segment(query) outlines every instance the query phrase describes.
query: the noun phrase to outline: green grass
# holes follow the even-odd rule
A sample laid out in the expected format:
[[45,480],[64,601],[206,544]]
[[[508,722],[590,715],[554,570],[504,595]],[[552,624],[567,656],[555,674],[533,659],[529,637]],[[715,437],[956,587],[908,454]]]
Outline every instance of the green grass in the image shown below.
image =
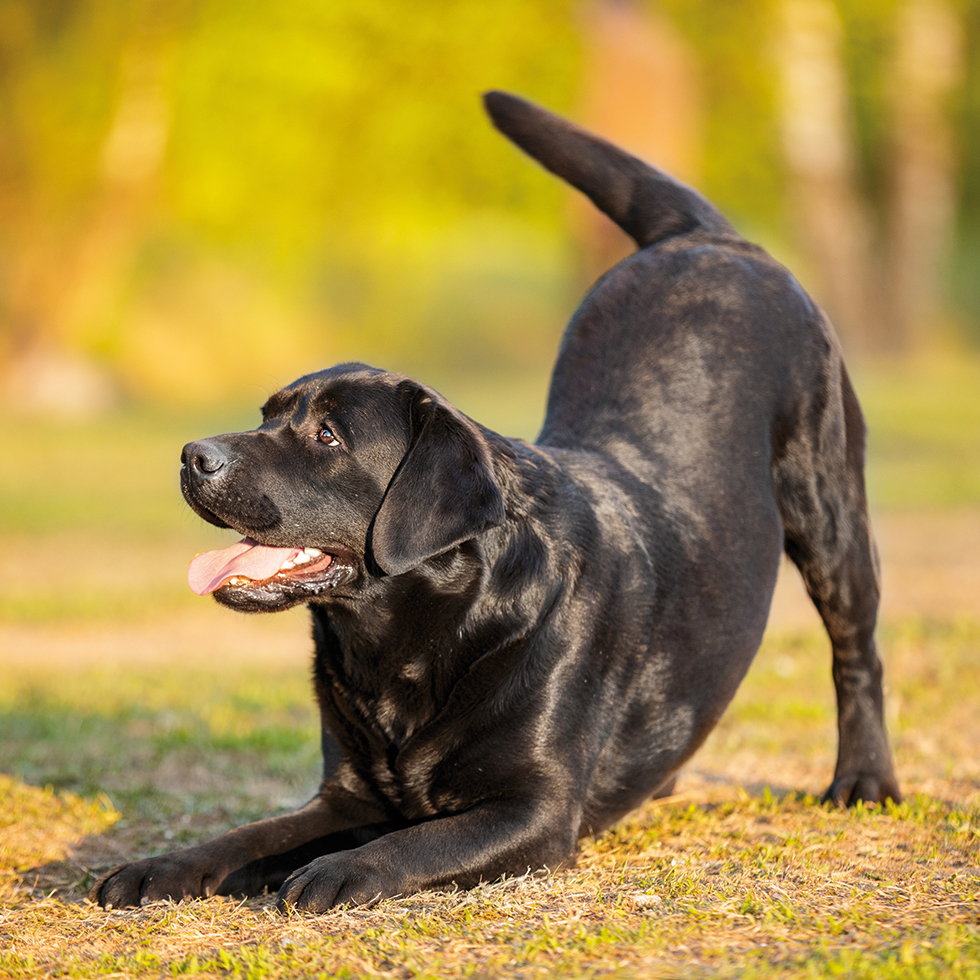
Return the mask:
[[855,372],[855,384],[866,415],[869,430],[868,473],[869,497],[874,507],[964,506],[980,504],[980,360],[964,357],[957,359],[926,360],[906,365],[860,369]]
[[[794,977],[975,977],[980,975],[980,937],[975,922],[980,883],[976,873],[978,809],[918,798],[880,813],[860,808],[847,813],[817,806],[809,796],[766,796],[706,804],[651,805],[597,842],[585,844],[578,869],[553,875],[540,874],[480,887],[469,893],[428,893],[382,903],[374,909],[341,910],[321,916],[271,915],[267,898],[238,903],[215,900],[110,913],[49,899],[13,903],[2,927],[11,941],[8,952],[0,953],[0,969],[8,976],[194,975],[279,978],[292,976],[446,978],[478,976],[649,977],[705,976]],[[62,939],[57,951],[45,945],[54,934]]]
[[[176,413],[136,408],[105,420],[41,422],[9,419],[0,432],[0,526],[8,533],[35,534],[89,529],[116,538],[129,535],[199,535],[202,524],[183,506],[178,489],[179,455],[184,442],[210,434],[251,427],[259,421],[258,405],[204,413]],[[958,361],[928,362],[904,367],[859,367],[854,380],[869,423],[869,479],[873,506],[980,504],[980,359],[965,357]],[[547,377],[539,373],[532,376],[483,376],[428,378],[468,414],[503,433],[533,438],[542,421]]]
[[[300,616],[238,618],[188,593],[183,576],[187,558],[230,537],[201,523],[181,502],[177,485],[179,447],[192,437],[254,425],[254,409],[204,417],[140,410],[96,423],[12,424],[0,432],[0,770],[0,955],[0,976],[384,977],[389,978],[537,977],[980,978],[980,722],[980,607],[940,619],[916,614],[882,624],[887,718],[907,803],[885,810],[835,811],[814,802],[833,772],[835,717],[827,639],[812,628],[770,635],[728,712],[681,778],[678,798],[648,805],[596,841],[585,841],[577,869],[489,884],[467,893],[428,893],[323,916],[277,916],[267,896],[241,904],[216,900],[106,913],[81,900],[96,873],[120,861],[200,841],[248,819],[296,805],[315,790],[319,734],[309,684],[307,627]],[[855,378],[870,425],[869,486],[878,508],[972,508],[980,503],[980,364],[860,369]],[[532,437],[540,421],[545,378],[429,378],[468,413],[502,431]]]
[[[277,794],[299,801],[315,792],[319,760],[319,734],[308,679],[304,672],[279,670],[269,664],[261,669],[224,664],[221,668],[165,665],[106,669],[95,666],[70,672],[7,667],[0,699],[0,747],[7,771],[30,783],[90,795],[107,791],[129,819],[161,821],[186,813],[203,816],[218,809],[237,818],[261,816],[271,802],[253,788],[258,784],[275,784]],[[198,775],[181,781],[186,772]]]
[[0,525],[8,532],[32,534],[71,531],[81,528],[116,535],[168,533],[191,523],[182,516],[178,479],[180,451],[187,441],[220,431],[249,427],[258,421],[258,412],[216,412],[210,418],[135,407],[105,419],[73,421],[69,419],[44,420],[14,417],[5,421],[0,441]]
[[[29,665],[6,669],[0,711],[0,750],[15,772],[69,796],[52,843],[41,839],[34,864],[19,859],[17,887],[8,882],[0,928],[0,976],[296,976],[407,977],[531,976],[980,977],[980,800],[975,707],[980,699],[980,620],[954,623],[913,621],[884,629],[892,698],[902,702],[891,732],[908,801],[880,812],[860,807],[845,813],[815,803],[833,767],[834,720],[826,640],[814,631],[770,636],[725,718],[681,779],[681,797],[648,805],[596,841],[585,841],[577,870],[488,885],[463,894],[422,893],[367,909],[282,919],[270,911],[271,897],[239,904],[220,900],[107,913],[77,902],[96,871],[119,860],[189,844],[302,797],[316,783],[316,726],[303,672],[253,660],[230,673],[224,665],[135,665],[110,671],[93,664],[68,674]],[[87,806],[72,790],[92,796],[97,828],[78,822],[74,839],[63,827]],[[24,806],[25,790],[15,784],[2,803],[9,823]]]

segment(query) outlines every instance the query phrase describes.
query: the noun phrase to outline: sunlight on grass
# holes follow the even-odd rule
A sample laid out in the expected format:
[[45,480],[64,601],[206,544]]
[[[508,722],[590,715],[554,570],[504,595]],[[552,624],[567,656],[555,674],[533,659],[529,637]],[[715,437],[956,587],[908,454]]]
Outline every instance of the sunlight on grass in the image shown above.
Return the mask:
[[[207,415],[135,409],[101,421],[47,423],[10,420],[0,432],[0,525],[7,531],[36,535],[85,528],[111,536],[174,534],[203,541],[210,531],[185,508],[178,490],[179,454],[185,442],[213,433],[249,428],[260,422],[257,403]],[[869,495],[874,506],[980,504],[980,359],[964,356],[953,362],[918,362],[907,367],[862,367],[855,371],[855,384],[869,423]],[[435,375],[421,379],[437,387],[471,417],[503,433],[533,439],[543,419],[548,376],[542,371],[528,375],[512,374]]]
[[[269,898],[237,903],[219,899],[111,913],[52,900],[15,905],[6,918],[15,943],[0,958],[0,967],[13,976],[35,975],[54,965],[69,976],[90,977],[110,972],[125,977],[170,975],[452,978],[471,976],[647,977],[689,975],[776,977],[848,975],[860,952],[861,976],[975,976],[980,952],[975,922],[978,809],[918,798],[880,813],[861,808],[848,812],[816,806],[810,797],[742,797],[715,804],[652,804],[595,843],[586,842],[577,870],[552,875],[538,874],[486,885],[465,893],[428,893],[384,902],[372,909],[340,910],[320,916],[270,914]],[[56,954],[45,943],[53,931],[70,942]]]
[[[198,842],[239,823],[300,804],[316,789],[320,762],[318,724],[309,681],[309,628],[301,613],[247,620],[214,608],[186,590],[185,564],[192,555],[229,538],[191,515],[176,489],[180,447],[191,438],[255,425],[258,412],[251,406],[212,419],[141,410],[99,422],[53,426],[13,424],[0,431],[0,560],[6,585],[0,598],[0,768],[0,976],[375,977],[771,977],[980,978],[980,725],[980,608],[930,617],[914,610],[882,624],[878,637],[885,665],[886,713],[906,803],[884,809],[833,810],[814,802],[830,780],[836,749],[836,720],[828,639],[818,628],[772,630],[722,722],[682,773],[676,797],[646,805],[597,841],[584,840],[578,868],[488,884],[466,893],[428,893],[322,916],[276,916],[269,896],[238,903],[215,900],[106,913],[81,900],[94,874],[121,861]],[[974,508],[980,500],[980,361],[857,371],[855,381],[870,421],[870,495],[881,508]],[[509,434],[534,437],[543,413],[546,377],[426,377],[472,417]]]
[[[36,782],[107,788],[122,816],[113,827],[70,825],[72,835],[90,835],[74,845],[72,865],[52,863],[49,851],[8,862],[0,974],[30,978],[52,972],[81,977],[178,975],[451,978],[473,976],[651,977],[689,975],[776,977],[976,977],[980,969],[976,908],[980,893],[980,773],[974,770],[980,622],[937,623],[919,620],[885,628],[892,688],[904,698],[893,732],[900,776],[910,796],[902,805],[841,811],[818,805],[813,797],[830,777],[835,728],[826,639],[815,631],[769,636],[729,712],[680,781],[678,796],[649,804],[594,841],[584,840],[577,870],[488,884],[468,893],[424,893],[366,909],[282,918],[271,912],[271,896],[239,904],[220,899],[107,913],[77,901],[92,872],[121,860],[193,843],[313,790],[318,765],[316,724],[305,671],[271,662],[244,662],[240,670],[164,663],[53,673],[40,664],[8,669],[0,690],[0,745],[7,763]],[[111,813],[104,803],[77,802],[82,812]],[[26,789],[49,800],[79,800],[74,796]],[[59,814],[42,815],[41,827],[58,826]],[[947,758],[961,767],[939,779]]]
[[92,801],[66,791],[55,792],[50,786],[42,789],[24,784],[0,773],[0,903],[15,898],[13,885],[18,875],[37,865],[64,859],[74,843],[86,835],[103,833],[121,817],[104,794],[100,794]]
[[875,507],[941,506],[946,507],[980,503],[980,359],[962,356],[923,358],[902,366],[863,368],[855,371],[855,384],[868,422],[868,475],[869,497]]

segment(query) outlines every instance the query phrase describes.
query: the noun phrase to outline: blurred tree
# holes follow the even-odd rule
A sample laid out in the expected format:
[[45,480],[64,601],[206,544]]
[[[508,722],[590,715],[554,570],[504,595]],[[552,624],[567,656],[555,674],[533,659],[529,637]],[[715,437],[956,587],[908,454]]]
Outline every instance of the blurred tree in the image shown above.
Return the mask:
[[963,50],[963,85],[954,95],[954,129],[957,135],[959,194],[957,205],[958,233],[952,267],[953,294],[968,327],[972,327],[973,338],[980,344],[980,256],[980,0],[961,0],[958,7],[961,11],[964,37]]
[[[63,345],[75,286],[80,280],[78,240],[91,219],[89,206],[99,182],[103,122],[111,115],[117,61],[125,32],[126,8],[108,9],[76,3],[42,5],[5,0],[0,8],[0,107],[0,205],[3,267],[0,341],[6,358],[20,365],[21,397],[30,397],[32,381],[40,380],[39,394],[57,396],[59,387],[66,388],[67,401],[76,409],[84,408],[86,398],[98,398],[101,392],[95,375],[65,360],[57,362],[57,352]],[[23,377],[28,371],[38,378]]]
[[[750,237],[757,236],[778,255],[784,254],[832,315],[849,348],[871,354],[911,352],[947,332],[952,315],[947,287],[950,264],[958,271],[958,297],[976,336],[980,335],[980,278],[975,274],[980,248],[980,0],[734,0],[721,6],[704,0],[647,0],[670,14],[696,46],[704,72],[706,108],[703,187]],[[799,241],[803,255],[793,255],[793,238]]]
[[899,11],[891,70],[890,109],[894,127],[891,137],[891,194],[889,220],[888,293],[884,298],[890,318],[891,346],[899,350],[923,350],[935,341],[947,303],[946,272],[955,237],[957,185],[957,150],[951,115],[951,95],[962,83],[963,59],[962,53],[963,33],[958,10],[943,0],[906,0]]
[[[642,5],[634,0],[593,0],[585,5],[583,15],[584,57],[580,116],[587,127],[690,184],[700,184],[703,113],[700,66],[692,46],[661,9]],[[577,194],[573,213],[588,283],[636,247],[621,230]]]
[[698,66],[700,99],[704,114],[700,127],[700,187],[746,235],[784,253],[787,247],[784,206],[785,169],[779,143],[778,84],[772,54],[776,9],[770,0],[645,0],[648,5],[670,17],[691,43]]
[[782,80],[781,116],[784,151],[790,179],[792,201],[805,245],[813,259],[818,279],[816,288],[845,342],[857,350],[872,351],[882,343],[883,329],[873,245],[871,215],[858,187],[853,124],[848,86],[842,55],[842,29],[833,0],[782,0],[777,48]]
[[[953,131],[953,95],[962,83],[962,11],[946,0],[837,0],[835,11],[827,0],[785,0],[788,5],[822,3],[827,24],[836,12],[843,25],[826,63],[836,62],[837,82],[821,85],[825,101],[832,88],[838,105],[838,157],[847,161],[838,178],[848,203],[837,208],[836,230],[831,233],[833,208],[818,207],[819,191],[808,204],[802,199],[797,213],[805,223],[828,225],[819,263],[825,270],[822,296],[850,347],[868,354],[911,355],[948,337],[951,318],[947,284],[950,257],[955,244],[959,170],[958,146]],[[819,159],[833,144],[827,140],[815,142],[810,160]],[[850,290],[851,302],[841,301],[842,289],[831,285],[835,279]]]
[[[167,334],[179,336],[184,361],[205,371],[218,356],[233,368],[226,375],[256,374],[241,340],[261,351],[262,383],[279,384],[299,369],[356,355],[405,370],[457,370],[466,363],[507,364],[521,346],[533,353],[566,282],[557,187],[498,138],[481,113],[477,94],[489,87],[512,87],[560,108],[567,105],[576,76],[578,44],[568,0],[503,0],[491,6],[464,0],[334,0],[329,4],[300,0],[244,8],[227,0],[202,0],[177,66],[169,169],[167,239],[145,257],[148,280],[167,284],[163,306],[158,291],[145,291],[131,322],[168,322]],[[199,257],[201,248],[240,269],[260,269],[309,314],[310,322],[292,332],[293,343],[271,344],[247,307],[222,328],[222,307],[235,306],[242,275],[210,273]],[[151,383],[142,339],[161,334],[138,326],[113,341],[130,374]],[[192,309],[174,311],[173,296],[211,294],[208,317]],[[226,289],[195,286],[202,278],[230,283]],[[264,309],[277,305],[266,289]],[[552,341],[538,343],[543,358]]]
[[[37,350],[77,351],[102,358],[137,394],[205,401],[241,392],[246,375],[276,385],[293,372],[350,354],[457,366],[478,349],[483,362],[506,362],[505,349],[536,335],[553,316],[566,282],[557,188],[494,135],[479,111],[478,93],[489,86],[509,87],[566,108],[576,75],[578,42],[568,0],[503,0],[492,6],[457,0],[409,3],[399,0],[288,0],[272,5],[196,0],[173,4],[133,0],[107,5],[84,0],[0,0],[0,103],[0,196],[7,235],[0,243],[0,355],[8,364]],[[482,294],[483,303],[460,304],[460,293]]]
[[[929,319],[941,299],[942,254],[950,239],[956,172],[963,173],[959,294],[980,308],[975,269],[962,257],[980,253],[980,0],[577,0],[330,0],[281,0],[276,4],[219,0],[0,0],[0,372],[16,363],[48,364],[46,397],[77,406],[104,396],[105,386],[65,353],[103,364],[126,390],[140,397],[201,402],[255,395],[301,371],[353,355],[426,375],[529,364],[544,370],[577,289],[560,188],[493,133],[479,111],[476,95],[488,87],[510,88],[565,112],[581,97],[579,117],[696,183],[750,236],[783,255],[837,314],[844,334],[886,308],[879,284],[868,315],[840,313],[830,281],[848,273],[858,292],[877,280],[863,253],[884,267],[892,318]],[[947,10],[945,23],[963,31],[963,71],[939,42],[917,54],[929,32],[901,10]],[[793,253],[796,215],[824,223],[822,253],[838,263],[833,276],[814,247],[810,268]],[[795,4],[831,12],[820,55],[783,13]],[[952,140],[946,111],[953,98],[965,138]],[[820,154],[838,161],[832,181],[812,168]],[[774,52],[803,44],[780,77]],[[827,138],[788,136],[820,120]],[[917,75],[924,58],[950,70]],[[912,189],[938,187],[928,206]],[[645,136],[626,119],[646,120]],[[885,346],[884,326],[869,347]]]

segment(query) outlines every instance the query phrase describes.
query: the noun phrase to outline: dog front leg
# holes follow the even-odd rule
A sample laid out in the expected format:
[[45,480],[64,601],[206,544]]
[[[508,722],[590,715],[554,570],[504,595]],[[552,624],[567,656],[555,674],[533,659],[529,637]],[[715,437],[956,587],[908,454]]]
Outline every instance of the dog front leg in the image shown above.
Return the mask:
[[[101,877],[91,889],[90,898],[106,909],[144,905],[157,900],[182,900],[220,894],[251,894],[270,884],[276,887],[295,869],[332,847],[354,846],[386,831],[381,812],[333,784],[326,784],[320,794],[305,806],[291,813],[246,824],[206,843],[171,853],[118,866]],[[342,834],[355,828],[364,831],[359,836]]]
[[342,904],[367,905],[381,899],[414,893],[420,890],[454,885],[465,888],[506,875],[518,875],[544,867],[553,869],[573,862],[577,838],[572,817],[559,817],[549,805],[508,801],[482,804],[466,812],[444,817],[393,832],[354,850],[322,856],[294,873],[281,888],[277,908],[283,912],[295,909],[319,913]]

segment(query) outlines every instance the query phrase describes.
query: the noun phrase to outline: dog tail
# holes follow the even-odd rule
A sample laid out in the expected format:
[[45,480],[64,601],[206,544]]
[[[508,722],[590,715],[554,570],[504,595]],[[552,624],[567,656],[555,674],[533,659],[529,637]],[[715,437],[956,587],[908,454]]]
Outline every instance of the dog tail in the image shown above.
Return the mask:
[[497,129],[542,165],[584,193],[642,248],[674,235],[700,229],[711,232],[731,233],[733,229],[719,211],[695,190],[608,142],[532,103],[500,90],[484,93],[485,108]]

